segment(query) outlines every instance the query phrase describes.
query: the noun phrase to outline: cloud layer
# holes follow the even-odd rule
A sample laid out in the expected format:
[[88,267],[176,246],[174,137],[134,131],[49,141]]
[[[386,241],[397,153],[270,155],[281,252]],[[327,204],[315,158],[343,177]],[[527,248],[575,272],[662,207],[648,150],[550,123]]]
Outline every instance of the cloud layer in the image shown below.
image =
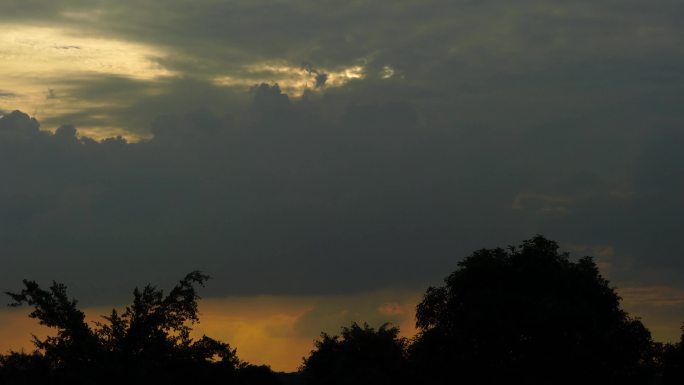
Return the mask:
[[[86,303],[118,302],[132,286],[153,282],[163,284],[199,268],[216,277],[208,295],[345,293],[390,287],[419,288],[436,283],[473,249],[516,243],[539,232],[560,241],[577,254],[595,254],[609,277],[621,287],[681,287],[684,262],[680,241],[684,203],[683,109],[684,73],[682,7],[681,1],[576,1],[559,4],[532,0],[511,3],[500,1],[230,1],[206,0],[102,1],[61,0],[50,2],[2,1],[0,19],[5,43],[0,51],[0,71],[7,78],[0,95],[0,187],[0,283],[18,281],[18,277],[66,281]],[[47,32],[39,42],[21,31]]]

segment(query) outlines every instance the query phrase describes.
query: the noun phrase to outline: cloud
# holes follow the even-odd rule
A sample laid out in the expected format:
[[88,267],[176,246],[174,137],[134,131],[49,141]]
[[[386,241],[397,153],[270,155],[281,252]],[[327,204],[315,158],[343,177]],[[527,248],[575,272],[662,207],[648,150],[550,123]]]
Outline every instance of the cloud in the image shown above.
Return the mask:
[[[151,126],[152,139],[133,144],[117,138],[99,142],[80,136],[73,126],[62,126],[54,134],[39,130],[38,122],[19,112],[0,119],[3,166],[0,171],[7,183],[2,195],[3,240],[0,252],[15,261],[5,272],[5,280],[19,276],[77,281],[104,269],[113,273],[110,278],[87,281],[111,293],[114,285],[164,279],[198,267],[220,277],[214,293],[342,292],[377,288],[398,283],[414,287],[435,281],[455,267],[455,261],[475,248],[512,243],[539,231],[571,235],[589,212],[610,216],[625,209],[642,210],[633,198],[613,195],[617,182],[611,181],[611,168],[584,173],[545,174],[551,167],[568,167],[559,159],[538,163],[546,154],[529,157],[545,143],[530,142],[528,132],[508,133],[504,142],[486,130],[458,129],[450,132],[426,122],[421,110],[405,102],[358,103],[343,93],[325,98],[291,99],[276,86],[261,85],[252,90],[252,104],[220,116],[204,109],[185,114],[158,117]],[[617,236],[583,236],[598,229],[610,229],[609,220],[595,222],[567,240],[614,244],[616,260],[623,254],[625,241]],[[530,208],[528,203],[541,199],[542,204],[561,204],[569,210],[562,220]],[[188,83],[187,97],[192,95],[194,83]],[[583,135],[565,140],[582,141]]]
[[[95,70],[103,77],[116,75],[136,78],[150,84],[169,74],[243,89],[262,82],[277,82],[290,96],[302,94],[303,84],[337,86],[362,76],[369,82],[383,80],[402,83],[439,96],[462,121],[485,122],[500,115],[524,125],[534,117],[570,115],[581,109],[585,114],[595,101],[630,98],[636,93],[655,89],[682,80],[679,71],[683,57],[676,48],[681,42],[682,28],[676,16],[682,7],[676,0],[647,5],[634,0],[616,5],[608,1],[585,1],[551,5],[539,0],[526,0],[516,5],[499,2],[485,2],[429,0],[420,2],[398,1],[391,5],[370,1],[337,4],[333,13],[328,4],[309,0],[284,2],[198,0],[191,6],[182,0],[140,2],[59,0],[39,7],[32,2],[3,4],[4,30],[13,36],[12,45],[34,36],[33,41],[52,48],[27,55],[42,60],[22,60],[30,69],[47,62],[64,70]],[[73,98],[66,105],[90,111],[88,119],[71,122],[86,130],[102,127],[104,121],[92,122],[97,114],[88,98]],[[39,117],[44,121],[73,116],[62,104],[43,108]],[[56,84],[67,76],[40,71],[43,89],[52,86],[60,95],[67,84]],[[28,97],[3,108],[34,112],[43,99]],[[302,62],[315,64],[319,79],[310,79],[300,68]],[[91,53],[89,41],[101,42],[102,50]],[[128,104],[144,103],[147,93],[130,99]],[[13,80],[13,88],[29,89],[30,84]],[[118,123],[127,115],[121,110],[111,118]],[[142,130],[145,124],[133,128],[123,125],[108,128]],[[55,50],[65,46],[79,46],[81,50]],[[556,107],[570,100],[570,109]],[[402,93],[406,99],[417,95]],[[487,111],[502,111],[494,116]],[[34,31],[42,31],[38,40]]]
[[[130,282],[167,277],[197,268],[219,276],[216,293],[339,292],[373,289],[393,284],[400,275],[406,284],[418,285],[438,270],[440,275],[447,270],[415,260],[418,255],[451,256],[449,234],[459,227],[450,220],[451,213],[466,217],[477,214],[460,210],[470,204],[454,197],[458,187],[438,184],[453,183],[450,162],[434,167],[450,156],[450,147],[435,148],[429,133],[419,130],[419,121],[411,107],[403,104],[350,105],[337,120],[318,115],[320,105],[311,100],[294,103],[276,87],[263,85],[254,90],[252,105],[241,114],[218,116],[206,111],[159,118],[153,125],[154,139],[133,144],[117,138],[98,142],[80,136],[73,127],[63,126],[54,133],[38,130],[38,122],[18,112],[0,119],[2,166],[0,172],[9,187],[2,191],[2,240],[0,253],[13,260],[2,279],[20,276],[74,281],[84,279],[103,288]],[[93,276],[101,268],[113,273],[103,281]],[[445,259],[441,266],[454,266]],[[255,280],[253,271],[261,271]],[[133,263],[136,273],[129,273]]]
[[[556,4],[533,0],[514,3],[430,0],[382,2],[364,0],[337,4],[333,13],[328,2],[276,1],[157,0],[145,2],[59,0],[38,7],[36,2],[2,1],[1,22],[12,46],[21,54],[0,65],[2,72],[30,70],[40,76],[8,77],[1,92],[17,96],[0,99],[2,112],[21,108],[37,119],[17,113],[0,113],[0,254],[6,262],[0,281],[10,282],[18,277],[65,280],[92,303],[97,290],[114,303],[121,287],[167,280],[199,267],[218,278],[211,294],[344,293],[399,286],[414,288],[436,283],[473,249],[511,244],[542,232],[578,253],[597,254],[618,286],[679,286],[684,268],[679,237],[682,213],[682,94],[682,2],[578,1]],[[37,41],[29,32],[41,32]]]
[[329,74],[315,69],[311,63],[305,62],[302,66],[305,71],[311,76],[313,76],[315,81],[314,86],[316,88],[324,87],[330,76]]

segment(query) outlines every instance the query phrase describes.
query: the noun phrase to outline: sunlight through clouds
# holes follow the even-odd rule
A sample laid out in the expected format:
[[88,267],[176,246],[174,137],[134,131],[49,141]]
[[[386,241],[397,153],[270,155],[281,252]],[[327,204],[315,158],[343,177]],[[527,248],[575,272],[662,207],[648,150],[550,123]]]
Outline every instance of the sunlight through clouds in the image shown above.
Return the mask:
[[[69,100],[60,102],[59,96],[68,93],[69,83],[76,79],[95,76],[116,76],[147,81],[174,76],[175,73],[161,66],[157,61],[167,56],[164,52],[153,47],[132,42],[84,35],[72,30],[54,27],[5,24],[0,27],[0,71],[3,75],[3,93],[4,97],[0,98],[0,109],[12,110],[17,109],[30,112],[39,119],[47,119],[84,108],[86,102],[78,100]],[[118,129],[104,127],[103,130],[115,131]]]
[[11,25],[5,25],[0,30],[0,45],[4,48],[0,49],[0,70],[6,75],[10,75],[14,78],[46,79],[50,80],[57,76],[63,76],[75,74],[95,73],[124,76],[141,79],[153,79],[175,74],[159,65],[157,60],[166,56],[161,50],[132,42],[86,36],[69,30],[53,27],[42,27]]
[[315,75],[320,74],[327,76],[321,87],[341,87],[353,80],[365,78],[364,67],[359,65],[345,67],[337,70],[319,69],[314,72],[304,66],[294,66],[282,63],[256,63],[244,66],[243,71],[240,75],[215,77],[214,83],[221,86],[250,87],[262,83],[277,83],[284,92],[293,97],[299,97],[308,89],[318,88]]

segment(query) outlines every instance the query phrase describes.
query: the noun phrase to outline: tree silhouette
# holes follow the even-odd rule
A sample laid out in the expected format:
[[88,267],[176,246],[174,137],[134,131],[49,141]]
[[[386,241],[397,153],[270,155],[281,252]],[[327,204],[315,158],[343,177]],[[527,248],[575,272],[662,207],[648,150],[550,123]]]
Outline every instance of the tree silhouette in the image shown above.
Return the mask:
[[570,261],[567,253],[559,253],[557,243],[538,236],[516,247],[479,250],[458,264],[458,269],[445,278],[445,286],[429,288],[417,308],[417,326],[420,332],[411,348],[411,356],[422,383],[447,384],[459,379],[467,383],[490,384],[513,383],[535,384],[614,383],[644,383],[652,357],[650,334],[638,319],[631,318],[620,307],[620,298],[600,274],[596,265],[589,256],[576,262]]
[[305,360],[301,370],[306,383],[312,385],[372,384],[377,385],[406,383],[407,363],[406,352],[407,340],[398,337],[399,329],[385,324],[376,330],[365,324],[361,326],[353,322],[350,327],[343,327],[340,336],[322,333],[320,339],[315,342],[315,348]]
[[41,340],[34,336],[34,343],[37,349],[44,352],[44,357],[49,366],[54,369],[64,370],[71,368],[81,367],[93,360],[94,354],[98,349],[98,341],[96,335],[85,322],[85,314],[76,307],[78,301],[68,298],[65,285],[53,282],[48,291],[41,289],[35,281],[23,280],[25,288],[19,293],[7,293],[13,301],[10,306],[15,307],[25,304],[35,307],[29,316],[38,320],[41,325],[57,329],[57,335]]
[[30,305],[33,309],[28,316],[57,331],[54,335],[43,339],[34,337],[36,351],[30,354],[13,352],[0,357],[0,384],[120,384],[124,383],[269,385],[306,383],[312,385],[370,384],[376,385],[425,383],[436,384],[590,384],[681,384],[684,380],[684,326],[681,341],[676,344],[654,344],[648,331],[639,320],[631,317],[620,306],[620,298],[589,256],[572,262],[567,253],[560,253],[556,242],[538,236],[514,247],[479,250],[463,260],[441,287],[430,287],[417,307],[416,324],[420,332],[411,342],[399,336],[399,329],[386,324],[377,329],[355,323],[342,328],[339,336],[323,333],[297,374],[273,373],[268,366],[250,365],[239,360],[235,350],[227,344],[206,336],[196,339],[191,337],[192,326],[199,321],[197,286],[203,286],[209,277],[196,271],[187,275],[166,294],[152,285],[134,290],[132,304],[119,312],[115,309],[100,322],[89,325],[74,299],[70,299],[65,286],[55,282],[46,290],[33,281],[23,280],[24,289],[17,293],[7,293],[12,300],[11,306]]
[[211,360],[218,356],[223,362],[229,362],[234,366],[238,364],[234,350],[230,350],[229,346],[205,336],[194,342],[190,337],[191,325],[199,321],[197,305],[198,296],[194,284],[203,286],[208,277],[198,272],[194,272],[189,274],[165,296],[161,290],[149,285],[142,290],[135,288],[133,304],[125,309],[121,316],[115,309],[105,318],[110,324],[98,324],[97,333],[108,351],[140,361],[149,359],[156,360],[162,358],[168,360],[194,361],[198,362]]
[[684,383],[684,324],[681,328],[682,332],[679,343],[669,344],[662,347],[661,363],[662,369],[662,385],[675,385]]
[[32,354],[13,353],[0,359],[0,383],[5,383],[110,384],[125,382],[179,384],[199,383],[206,384],[222,383],[277,384],[277,379],[268,367],[258,367],[241,362],[229,345],[206,336],[196,339],[191,338],[192,325],[199,322],[196,286],[203,286],[209,277],[196,271],[185,276],[166,296],[162,290],[149,285],[140,290],[135,288],[133,303],[120,314],[115,310],[92,328],[85,322],[85,314],[77,308],[77,300],[69,299],[65,285],[55,283],[47,290],[42,289],[35,281],[23,280],[24,288],[20,293],[7,293],[13,300],[10,306],[30,305],[35,309],[28,315],[43,325],[56,329],[56,335],[41,340],[33,337],[37,350]]

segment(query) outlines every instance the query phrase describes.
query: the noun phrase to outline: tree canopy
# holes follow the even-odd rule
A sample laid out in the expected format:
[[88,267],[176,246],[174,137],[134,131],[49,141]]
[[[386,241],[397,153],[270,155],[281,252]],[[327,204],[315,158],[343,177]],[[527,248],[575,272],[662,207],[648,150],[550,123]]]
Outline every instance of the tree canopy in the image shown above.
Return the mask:
[[270,369],[251,366],[239,360],[235,351],[226,343],[204,336],[198,339],[191,338],[192,325],[199,322],[197,286],[203,286],[210,277],[196,271],[188,274],[166,294],[160,289],[147,284],[142,290],[135,288],[133,303],[120,314],[115,309],[92,327],[85,320],[85,314],[77,308],[77,301],[69,298],[64,284],[54,283],[46,290],[33,281],[23,280],[24,289],[17,293],[6,292],[13,300],[10,306],[30,305],[34,309],[29,315],[41,324],[56,330],[56,334],[41,340],[34,337],[36,351],[32,354],[13,353],[1,359],[0,383],[30,383],[34,381],[76,384],[101,384],[129,382],[178,384],[197,383],[237,383],[252,375],[251,383],[277,383]]
[[32,307],[29,317],[56,331],[52,336],[41,339],[34,337],[35,351],[29,354],[14,352],[0,356],[0,384],[120,384],[124,383],[272,385],[423,384],[574,384],[667,385],[681,384],[684,378],[684,331],[680,342],[672,344],[654,343],[644,325],[621,308],[621,299],[590,256],[573,260],[553,241],[538,235],[518,246],[478,250],[459,262],[456,270],[446,277],[443,286],[428,288],[416,309],[417,335],[410,340],[400,337],[398,327],[385,324],[376,329],[364,324],[352,323],[337,335],[322,333],[297,374],[273,373],[268,366],[257,366],[241,361],[231,345],[206,336],[192,338],[192,328],[199,320],[197,289],[205,284],[209,277],[197,271],[189,273],[167,293],[151,285],[133,290],[133,303],[120,311],[113,310],[99,322],[88,323],[76,300],[69,297],[65,286],[55,282],[45,290],[34,281],[24,280],[22,291],[8,293],[14,307],[25,305]]
[[662,385],[676,385],[684,383],[684,325],[681,326],[682,333],[680,339],[677,343],[662,345],[660,346],[660,362],[662,374]]
[[366,324],[361,326],[353,322],[350,327],[343,327],[339,336],[322,333],[309,357],[304,360],[302,371],[307,384],[318,385],[371,384],[379,385],[388,384],[405,384],[407,372],[406,339],[398,337],[399,329],[386,324],[380,326],[377,330]]
[[429,288],[417,308],[416,324],[420,332],[410,351],[417,370],[426,382],[451,383],[455,377],[479,384],[497,384],[507,382],[531,384],[566,383],[616,383],[627,384],[648,375],[652,343],[650,333],[639,320],[631,317],[620,306],[620,298],[606,279],[602,277],[594,261],[588,256],[573,263],[566,253],[560,253],[556,242],[538,236],[515,247],[478,250],[459,263],[458,269],[445,278],[445,286]]

